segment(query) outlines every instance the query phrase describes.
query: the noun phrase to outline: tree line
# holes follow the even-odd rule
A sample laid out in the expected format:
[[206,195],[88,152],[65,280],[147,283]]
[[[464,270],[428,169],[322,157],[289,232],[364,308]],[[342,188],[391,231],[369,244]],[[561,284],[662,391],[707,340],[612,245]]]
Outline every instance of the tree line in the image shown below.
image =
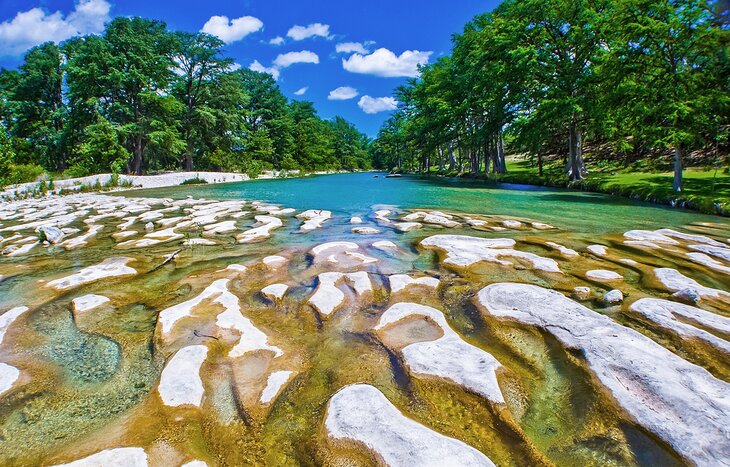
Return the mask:
[[18,70],[0,69],[0,178],[13,183],[13,169],[41,165],[44,170],[78,176],[104,172],[139,174],[171,169],[237,171],[255,174],[266,169],[299,170],[304,171],[369,168],[369,139],[341,116],[329,121],[320,118],[311,102],[287,100],[271,76],[245,69],[234,70],[233,60],[225,56],[221,39],[207,34],[170,31],[163,22],[135,17],[113,19],[102,34],[71,39],[61,44],[45,43],[29,50]]
[[421,76],[398,89],[399,108],[383,126],[372,146],[374,164],[383,167],[425,171],[436,165],[438,170],[501,174],[507,172],[505,153],[524,154],[542,177],[544,160],[562,160],[569,181],[581,181],[587,173],[584,148],[621,158],[627,165],[646,160],[673,161],[675,191],[682,191],[682,169],[691,154],[700,153],[704,161],[723,161],[726,167],[730,126],[730,25],[727,2],[704,0],[506,0],[492,12],[475,17],[453,40],[452,53],[423,68]]

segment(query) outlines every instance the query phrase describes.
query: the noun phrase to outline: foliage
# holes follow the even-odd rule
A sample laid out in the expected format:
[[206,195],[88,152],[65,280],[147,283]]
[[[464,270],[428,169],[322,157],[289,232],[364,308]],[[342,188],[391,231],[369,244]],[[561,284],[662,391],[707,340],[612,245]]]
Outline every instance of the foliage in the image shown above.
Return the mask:
[[164,22],[133,17],[113,19],[102,34],[70,39],[62,44],[46,43],[30,50],[18,70],[0,70],[0,168],[5,175],[10,164],[38,164],[48,171],[61,172],[66,176],[79,176],[105,172],[136,174],[178,169],[223,170],[243,172],[253,176],[270,169],[312,171],[316,170],[369,168],[369,140],[344,119],[322,120],[310,102],[288,101],[270,75],[247,70],[233,70],[233,61],[224,54],[222,41],[208,34],[169,31]]
[[646,166],[657,165],[651,161],[674,157],[674,191],[682,191],[682,168],[691,152],[702,153],[704,165],[727,166],[730,113],[730,26],[726,3],[708,0],[507,0],[492,12],[475,17],[453,41],[452,53],[423,68],[420,77],[398,90],[399,110],[384,124],[371,147],[371,156],[377,167],[427,171],[436,163],[438,172],[506,173],[505,151],[524,154],[543,178],[543,161],[551,155],[563,160],[562,170],[573,184],[586,178],[584,148],[592,161],[607,153],[624,159],[626,167],[643,160]]
[[180,185],[188,185],[207,184],[207,180],[199,178],[200,177],[197,177],[193,178],[187,179],[180,183]]

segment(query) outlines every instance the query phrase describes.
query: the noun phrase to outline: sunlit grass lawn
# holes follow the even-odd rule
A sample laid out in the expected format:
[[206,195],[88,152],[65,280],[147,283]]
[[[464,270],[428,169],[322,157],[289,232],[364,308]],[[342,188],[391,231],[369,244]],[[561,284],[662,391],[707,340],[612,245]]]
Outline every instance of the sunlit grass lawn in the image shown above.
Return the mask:
[[[584,183],[584,188],[607,193],[612,193],[644,199],[652,199],[664,202],[674,199],[680,199],[692,202],[704,211],[715,212],[714,204],[718,203],[726,210],[730,210],[730,175],[722,170],[691,168],[686,169],[683,174],[684,190],[680,195],[672,190],[673,172],[633,172],[624,170],[604,171],[589,168],[589,172]],[[565,185],[567,181],[560,164],[545,165],[542,178],[538,174],[537,167],[525,160],[508,160],[507,166],[509,173],[500,179],[509,182],[514,182],[555,185]]]

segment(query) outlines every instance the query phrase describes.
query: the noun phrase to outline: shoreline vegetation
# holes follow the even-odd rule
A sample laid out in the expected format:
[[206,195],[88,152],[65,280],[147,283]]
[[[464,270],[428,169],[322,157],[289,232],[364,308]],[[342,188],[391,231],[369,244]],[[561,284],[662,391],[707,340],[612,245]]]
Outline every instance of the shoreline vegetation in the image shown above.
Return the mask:
[[506,0],[491,12],[475,16],[459,34],[452,35],[452,51],[420,69],[421,74],[396,90],[399,107],[383,125],[371,147],[373,165],[400,172],[437,173],[508,182],[579,188],[727,215],[730,202],[730,20],[725,2],[702,0],[674,2],[611,0],[596,2],[572,2],[564,0]]

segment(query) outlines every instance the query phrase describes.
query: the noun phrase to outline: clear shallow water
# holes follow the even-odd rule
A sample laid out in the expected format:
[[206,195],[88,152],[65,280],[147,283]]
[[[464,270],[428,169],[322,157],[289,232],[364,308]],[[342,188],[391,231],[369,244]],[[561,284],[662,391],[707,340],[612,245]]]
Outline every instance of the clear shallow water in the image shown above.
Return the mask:
[[550,223],[558,227],[583,233],[621,232],[632,229],[653,229],[676,226],[697,222],[715,222],[726,223],[728,219],[607,195],[526,185],[490,184],[483,182],[433,177],[405,176],[398,178],[386,178],[384,173],[354,173],[285,179],[263,180],[227,184],[186,186],[128,192],[129,196],[166,196],[178,198],[190,195],[197,198],[263,200],[299,209],[327,209],[338,215],[368,215],[374,206],[396,206],[402,209],[429,208],[469,213],[531,218]]
[[[234,235],[254,225],[253,213],[236,219],[236,232],[212,236],[217,246],[182,248],[181,240],[138,249],[120,249],[110,235],[118,230],[119,218],[97,220],[105,229],[85,247],[74,250],[38,247],[26,256],[0,258],[0,312],[23,303],[31,308],[10,331],[0,350],[0,360],[20,367],[25,378],[19,388],[0,398],[0,465],[34,465],[67,462],[105,448],[142,446],[157,465],[179,465],[196,457],[212,465],[369,465],[373,460],[362,447],[329,443],[323,425],[328,399],[345,385],[363,381],[375,386],[408,417],[481,450],[499,465],[671,465],[683,463],[672,450],[628,417],[593,379],[584,362],[565,350],[552,336],[529,327],[485,318],[472,303],[475,293],[489,283],[511,281],[532,283],[570,294],[575,285],[590,286],[594,295],[584,304],[644,334],[725,381],[730,381],[730,361],[711,347],[686,340],[638,319],[627,310],[629,302],[647,296],[671,298],[652,278],[653,267],[675,267],[705,285],[728,290],[727,275],[687,261],[683,247],[675,252],[631,248],[622,243],[624,230],[673,227],[725,241],[730,235],[728,220],[613,197],[558,190],[409,177],[387,179],[370,173],[131,191],[124,196],[261,200],[296,209],[331,209],[335,216],[314,232],[299,233],[300,219],[284,217],[284,226],[262,243],[236,244]],[[372,331],[381,314],[394,303],[405,300],[442,309],[450,326],[468,342],[492,354],[506,368],[498,377],[507,404],[498,407],[449,382],[409,374],[396,348],[388,348]],[[195,311],[195,316],[182,323],[172,342],[160,338],[157,316],[162,310],[193,298],[217,279],[231,276],[226,266],[245,263],[250,269],[230,280],[229,289],[239,300],[241,313],[285,352],[281,359],[263,351],[235,361],[227,356],[232,336],[214,325],[222,306],[206,300]],[[486,262],[466,272],[445,267],[434,252],[416,248],[419,239],[439,233],[515,238],[519,249],[557,260],[564,274],[558,275]],[[379,262],[350,269],[368,271],[375,291],[360,300],[343,283],[348,302],[326,319],[306,303],[317,285],[317,275],[339,266],[315,264],[307,252],[316,244],[337,240],[355,241]],[[558,229],[485,230],[429,227],[403,234],[372,218],[372,210],[389,205],[401,210],[430,208],[484,217],[495,227],[503,219],[526,219],[553,224]],[[156,390],[163,366],[176,351],[186,345],[208,345],[209,355],[201,370],[206,392],[201,409],[164,407]],[[130,256],[139,275],[96,282],[60,294],[42,285],[112,256]],[[261,407],[250,394],[270,370],[294,370],[298,374],[271,407]],[[601,268],[615,270],[626,278],[619,286],[628,299],[623,307],[606,308],[599,299],[611,286],[586,280],[584,271]],[[396,273],[440,277],[439,291],[420,288],[391,295],[386,275]],[[88,292],[109,296],[112,305],[74,317],[69,301]],[[280,305],[262,298],[260,289],[277,281],[292,287]],[[381,232],[376,235],[352,234],[349,218],[356,215]],[[272,253],[287,256],[288,265],[276,271],[267,270],[259,261]],[[557,242],[582,252],[578,259],[568,259],[544,245],[547,240]],[[606,259],[588,255],[583,248],[592,242],[607,245],[611,254]],[[379,239],[390,239],[400,247],[397,253],[378,252],[369,245]],[[730,317],[726,303],[702,302],[703,308]],[[180,228],[186,237],[201,237],[201,227]],[[181,249],[174,262],[157,269],[166,255]],[[89,226],[80,218],[70,226],[85,230]],[[619,257],[638,261],[634,267],[620,262]],[[165,212],[167,218],[184,215],[185,211]],[[428,329],[409,337],[429,338]],[[130,226],[144,235],[143,222]]]

